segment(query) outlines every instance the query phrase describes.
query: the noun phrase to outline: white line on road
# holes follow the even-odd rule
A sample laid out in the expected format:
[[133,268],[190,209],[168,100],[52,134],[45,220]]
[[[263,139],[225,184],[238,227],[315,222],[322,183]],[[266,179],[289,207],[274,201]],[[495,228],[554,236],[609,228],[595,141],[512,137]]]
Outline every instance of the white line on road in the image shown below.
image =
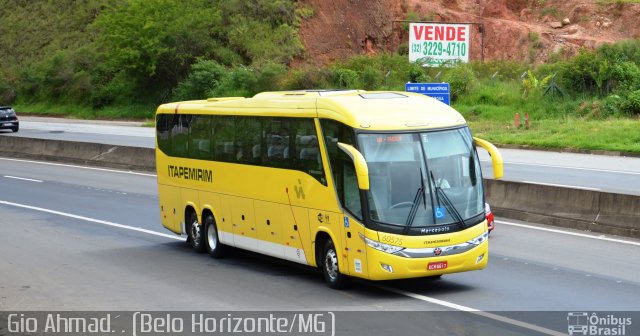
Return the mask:
[[627,244],[631,245],[640,246],[640,242],[631,241],[606,237],[574,232],[548,228],[536,226],[517,223],[500,220],[495,220],[495,222],[499,224],[506,225],[514,226],[524,228],[537,230],[550,232],[569,235],[580,237],[593,239],[613,242]]
[[[385,286],[379,286],[379,288],[398,294],[445,307],[470,313],[501,322],[544,334],[551,335],[565,335],[559,332],[521,321],[490,313],[481,311],[476,309],[422,295]],[[22,208],[66,217],[90,222],[113,227],[135,231],[176,240],[184,240],[183,238],[176,236],[145,229],[87,217],[67,213],[54,210],[5,201],[0,200],[0,204]]]
[[379,288],[398,294],[433,304],[456,310],[462,311],[487,318],[504,323],[515,326],[547,335],[567,335],[564,333],[560,332],[525,322],[513,319],[503,316],[460,305],[450,302],[415,293],[385,286],[378,286]]
[[[505,161],[504,164],[520,165],[529,166],[546,167],[550,168],[569,169],[589,171],[600,172],[612,173],[623,174],[640,175],[640,172],[623,171],[617,170],[600,169],[594,168],[577,167],[569,166],[548,165],[546,164],[524,163],[518,162],[509,162]],[[492,163],[488,160],[481,160],[481,162],[486,163]]]
[[90,222],[108,226],[140,232],[163,237],[178,240],[183,240],[185,239],[175,235],[167,234],[145,229],[116,223],[92,218],[81,216],[63,212],[27,205],[5,201],[0,200],[0,204],[2,204],[17,207],[41,212],[53,214],[66,217]]
[[577,186],[567,185],[538,182],[530,181],[522,181],[523,183],[527,183],[541,185],[557,187],[562,187],[567,188],[578,189],[596,191],[600,191],[603,189],[596,188]]
[[40,180],[39,180],[27,178],[18,177],[5,175],[4,177],[7,178],[20,180],[34,182],[41,183],[44,181]]
[[29,163],[33,163],[47,165],[55,166],[76,168],[92,170],[109,172],[129,174],[136,175],[152,177],[156,177],[156,174],[143,173],[130,171],[119,170],[102,168],[82,166],[65,164],[56,163],[39,161],[28,160],[7,158],[0,157],[0,160],[19,162]]

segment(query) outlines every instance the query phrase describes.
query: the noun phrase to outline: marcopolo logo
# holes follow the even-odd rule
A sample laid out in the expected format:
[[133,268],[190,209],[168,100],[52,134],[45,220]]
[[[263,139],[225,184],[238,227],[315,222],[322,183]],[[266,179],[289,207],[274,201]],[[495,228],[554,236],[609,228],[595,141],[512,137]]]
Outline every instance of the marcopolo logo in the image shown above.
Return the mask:
[[610,335],[617,335],[615,336],[627,335],[627,327],[632,325],[632,319],[629,317],[620,317],[612,314],[600,315],[594,312],[590,314],[586,312],[569,312],[567,316],[568,326],[568,331],[569,335],[587,335],[591,336]]

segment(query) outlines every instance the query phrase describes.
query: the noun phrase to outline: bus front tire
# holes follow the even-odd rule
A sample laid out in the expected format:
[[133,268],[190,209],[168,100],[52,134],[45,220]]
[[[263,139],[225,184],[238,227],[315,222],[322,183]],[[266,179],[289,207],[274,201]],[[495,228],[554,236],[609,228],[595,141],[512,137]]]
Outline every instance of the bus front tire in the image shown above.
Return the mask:
[[188,231],[188,240],[189,244],[193,250],[199,253],[204,252],[205,248],[204,235],[204,231],[202,225],[198,221],[196,213],[192,212],[189,217],[189,223],[190,223]]
[[224,257],[226,250],[226,246],[219,241],[219,237],[216,223],[214,217],[209,213],[204,220],[204,225],[206,237],[205,242],[207,252],[211,257],[216,259]]
[[321,267],[325,280],[330,288],[337,289],[344,289],[348,284],[348,277],[345,275],[340,273],[338,259],[339,259],[338,254],[334,245],[331,239],[328,239],[324,245],[322,261]]

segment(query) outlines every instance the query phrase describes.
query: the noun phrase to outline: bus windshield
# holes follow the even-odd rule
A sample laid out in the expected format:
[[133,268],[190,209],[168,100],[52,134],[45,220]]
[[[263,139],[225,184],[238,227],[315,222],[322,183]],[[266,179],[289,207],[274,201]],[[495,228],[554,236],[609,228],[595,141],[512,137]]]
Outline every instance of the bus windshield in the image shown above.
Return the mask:
[[468,128],[463,128],[415,133],[362,133],[358,135],[359,148],[366,160],[369,168],[370,188],[367,195],[369,218],[376,222],[401,226],[406,229],[462,223],[466,220],[480,215],[484,210],[482,179],[478,158],[473,145],[473,140]]

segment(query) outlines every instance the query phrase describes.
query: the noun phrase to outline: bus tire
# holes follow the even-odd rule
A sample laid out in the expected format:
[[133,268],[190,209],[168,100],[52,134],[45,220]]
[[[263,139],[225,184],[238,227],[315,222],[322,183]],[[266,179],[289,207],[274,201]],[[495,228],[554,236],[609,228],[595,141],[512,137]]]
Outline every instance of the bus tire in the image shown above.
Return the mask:
[[325,280],[330,288],[335,289],[344,289],[348,284],[348,277],[339,271],[338,254],[336,250],[335,246],[332,240],[328,239],[325,243],[322,256],[322,262],[320,267],[324,276]]
[[189,216],[188,240],[190,245],[193,250],[199,253],[204,252],[205,248],[205,238],[204,231],[202,225],[198,221],[197,215],[195,212],[191,212]]
[[207,253],[213,258],[218,259],[224,257],[226,250],[226,246],[219,241],[219,237],[216,223],[214,218],[211,214],[207,214],[203,221],[205,230],[205,244]]

